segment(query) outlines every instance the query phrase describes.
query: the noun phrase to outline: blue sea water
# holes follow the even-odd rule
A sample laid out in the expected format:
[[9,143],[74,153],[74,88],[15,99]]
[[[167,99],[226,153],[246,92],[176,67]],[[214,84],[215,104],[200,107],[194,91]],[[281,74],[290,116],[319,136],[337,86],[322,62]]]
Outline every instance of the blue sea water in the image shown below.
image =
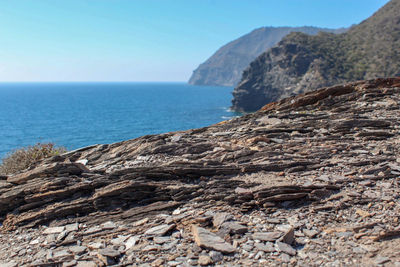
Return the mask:
[[10,151],[23,146],[32,145],[38,142],[52,142],[64,146],[69,150],[94,144],[111,143],[134,138],[145,135],[202,127],[219,122],[237,115],[229,111],[232,88],[228,87],[213,87],[193,86],[182,83],[0,83],[0,158]]

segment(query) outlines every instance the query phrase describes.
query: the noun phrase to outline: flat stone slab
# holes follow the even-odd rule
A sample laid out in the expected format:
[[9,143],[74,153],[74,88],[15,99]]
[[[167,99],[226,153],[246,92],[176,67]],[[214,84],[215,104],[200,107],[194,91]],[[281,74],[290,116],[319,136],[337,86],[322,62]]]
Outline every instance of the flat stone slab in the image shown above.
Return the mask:
[[79,230],[79,226],[78,223],[74,223],[66,225],[65,224],[65,228],[67,232],[77,231]]
[[98,232],[103,231],[103,227],[102,229],[100,226],[95,226],[91,227],[87,229],[86,229],[84,233],[87,234],[93,234]]
[[275,244],[277,251],[283,252],[287,254],[292,256],[296,255],[296,251],[293,247],[288,244],[278,241]]
[[106,249],[101,249],[97,252],[103,256],[112,257],[118,257],[122,254],[120,252],[114,249],[108,248],[104,248]]
[[70,251],[75,254],[79,255],[82,254],[87,251],[87,247],[83,246],[76,246],[78,245],[69,247],[69,251]]
[[263,241],[268,241],[272,242],[275,241],[281,237],[283,233],[279,232],[257,232],[252,235],[253,239]]
[[226,254],[233,253],[236,249],[231,245],[215,234],[203,228],[193,225],[192,228],[192,232],[194,236],[195,241],[198,246],[204,248],[219,251]]
[[243,225],[236,222],[228,221],[229,222],[224,222],[221,226],[222,229],[227,229],[230,233],[237,234],[243,234],[247,232],[247,227]]
[[276,250],[273,243],[272,242],[268,242],[265,244],[259,243],[255,243],[255,246],[258,251],[269,252],[275,252]]
[[50,260],[57,261],[57,260],[61,261],[65,261],[73,259],[74,255],[70,252],[69,251],[64,249],[65,250],[61,250],[50,252],[49,253],[47,258]]
[[314,230],[303,229],[303,232],[307,237],[312,238],[313,238],[318,235],[318,231]]
[[145,235],[154,236],[163,236],[167,234],[169,232],[175,228],[175,225],[173,224],[169,225],[167,224],[163,224],[149,229],[145,232]]
[[91,261],[78,261],[76,265],[76,267],[94,267],[98,266],[95,262]]
[[103,223],[101,226],[102,229],[107,230],[113,229],[117,227],[118,226],[114,223],[110,221]]
[[9,262],[1,262],[0,260],[0,266],[5,267],[17,267],[18,265],[18,263],[13,260]]
[[131,248],[136,245],[136,243],[139,241],[139,237],[137,236],[132,236],[125,242],[125,246],[126,250],[127,250]]
[[214,227],[219,228],[225,222],[229,221],[233,219],[233,215],[230,214],[225,212],[220,212],[222,213],[216,213],[213,217],[213,223]]
[[61,227],[50,227],[44,230],[43,233],[44,234],[58,234],[64,231],[65,229],[65,227],[63,226],[59,226]]
[[290,245],[294,242],[295,238],[294,232],[294,228],[290,228],[289,230],[285,232],[280,241],[281,241]]

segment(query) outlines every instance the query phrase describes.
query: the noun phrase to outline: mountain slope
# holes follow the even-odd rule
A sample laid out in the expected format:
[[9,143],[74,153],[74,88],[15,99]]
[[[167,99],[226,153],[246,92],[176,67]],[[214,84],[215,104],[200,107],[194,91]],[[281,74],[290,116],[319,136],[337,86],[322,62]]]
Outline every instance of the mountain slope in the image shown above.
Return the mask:
[[316,36],[312,36],[301,33],[292,33],[287,36],[276,46],[261,55],[249,65],[243,73],[242,79],[233,92],[232,108],[239,111],[255,111],[267,103],[295,94],[306,92],[321,87],[353,80],[369,79],[378,77],[395,76],[400,74],[400,0],[392,0],[372,16],[358,25],[351,28],[348,32],[337,35],[326,33],[320,33]]
[[340,33],[346,30],[344,29],[339,29],[335,30],[323,28],[311,27],[264,27],[255,30],[227,44],[222,47],[208,59],[197,68],[193,73],[189,81],[189,84],[198,85],[209,85],[234,86],[239,82],[243,71],[254,59],[269,48],[275,45],[285,36],[291,32],[302,32],[313,35],[321,31]]

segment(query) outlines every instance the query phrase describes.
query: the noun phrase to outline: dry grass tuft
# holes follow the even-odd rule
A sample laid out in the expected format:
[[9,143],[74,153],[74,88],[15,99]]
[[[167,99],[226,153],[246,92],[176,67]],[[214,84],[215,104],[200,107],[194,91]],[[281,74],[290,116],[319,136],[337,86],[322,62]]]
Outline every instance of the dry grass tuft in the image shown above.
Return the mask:
[[32,166],[37,162],[43,159],[58,155],[66,152],[66,149],[63,147],[58,147],[51,143],[38,143],[35,145],[21,148],[13,151],[3,158],[0,167],[0,175],[8,175],[20,172]]

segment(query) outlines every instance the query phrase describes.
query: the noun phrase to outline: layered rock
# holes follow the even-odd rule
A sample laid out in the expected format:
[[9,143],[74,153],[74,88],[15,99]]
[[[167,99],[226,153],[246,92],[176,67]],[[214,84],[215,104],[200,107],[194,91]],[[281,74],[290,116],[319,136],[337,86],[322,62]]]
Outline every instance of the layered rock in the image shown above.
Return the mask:
[[218,50],[195,70],[189,80],[189,84],[198,85],[229,86],[236,86],[240,80],[244,69],[258,56],[279,42],[283,37],[292,32],[302,32],[308,34],[314,35],[321,31],[336,33],[341,33],[347,31],[344,28],[336,30],[332,29],[313,27],[262,27],[251,32],[223,46]]
[[400,0],[392,0],[373,15],[362,23],[351,28],[348,32],[337,35],[322,32],[315,36],[298,33],[293,33],[284,38],[280,43],[255,59],[243,73],[242,79],[233,92],[232,108],[237,111],[254,111],[266,104],[293,95],[310,91],[325,86],[329,86],[339,83],[360,80],[400,75]]
[[400,243],[399,213],[400,171],[399,145],[400,79],[392,78],[358,82],[326,88],[270,104],[258,112],[200,129],[140,137],[136,139],[108,145],[97,145],[70,152],[38,163],[34,168],[0,181],[0,214],[2,222],[0,240],[0,261],[15,266],[94,266],[115,265],[132,266],[147,264],[154,266],[203,265],[223,264],[228,265],[275,265],[285,263],[302,266],[319,265],[366,265],[383,264],[393,266],[400,262],[400,257],[396,249]]

